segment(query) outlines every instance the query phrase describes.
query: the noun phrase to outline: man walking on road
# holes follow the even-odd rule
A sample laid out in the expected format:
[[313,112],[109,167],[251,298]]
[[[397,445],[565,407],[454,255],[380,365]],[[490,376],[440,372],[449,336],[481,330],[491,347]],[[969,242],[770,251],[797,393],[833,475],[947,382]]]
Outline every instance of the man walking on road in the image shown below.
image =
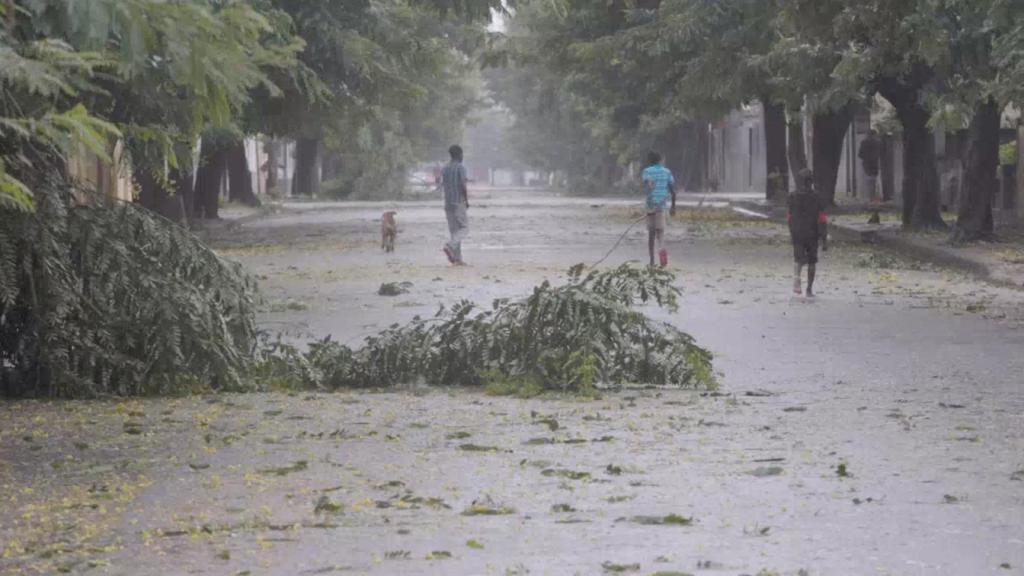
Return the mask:
[[[667,251],[664,246],[664,236],[666,225],[666,211],[675,214],[676,202],[675,182],[672,172],[662,165],[662,159],[660,154],[652,151],[648,153],[647,160],[648,166],[642,171],[642,178],[647,197],[646,202],[647,220],[649,235],[649,243],[650,265],[655,266],[655,251],[657,243],[657,252],[661,267],[667,266],[668,262]],[[671,208],[668,207],[668,200],[671,195]]]
[[467,174],[463,163],[463,149],[457,145],[452,145],[449,149],[451,160],[442,170],[441,183],[444,194],[445,210],[451,239],[444,245],[443,249],[450,263],[460,266],[465,264],[463,260],[461,246],[462,242],[468,234],[468,207]]

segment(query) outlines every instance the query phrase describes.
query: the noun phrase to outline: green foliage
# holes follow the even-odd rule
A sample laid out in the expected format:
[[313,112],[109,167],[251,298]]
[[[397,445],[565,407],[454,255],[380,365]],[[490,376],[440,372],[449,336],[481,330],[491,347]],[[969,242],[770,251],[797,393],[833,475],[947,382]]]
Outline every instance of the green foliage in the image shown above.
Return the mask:
[[1000,146],[999,153],[999,161],[1000,165],[1018,165],[1018,141],[1011,141]]
[[506,66],[486,71],[487,85],[494,101],[512,113],[515,121],[508,131],[509,144],[519,161],[532,167],[561,173],[560,183],[575,192],[597,193],[606,192],[616,183],[620,161],[615,145],[616,134],[610,123],[614,111],[598,110],[588,104],[591,95],[602,90],[624,92],[616,87],[624,84],[622,78],[594,78],[583,74],[582,62],[572,54],[571,46],[576,39],[593,35],[595,24],[590,19],[601,20],[604,6],[582,3],[575,12],[566,13],[560,3],[527,3],[518,9],[505,37],[489,47],[488,63]]
[[28,3],[16,25],[23,35],[45,35],[75,51],[99,56],[88,86],[80,91],[89,109],[100,112],[123,132],[135,172],[150,171],[160,179],[168,167],[188,166],[196,139],[208,126],[231,126],[258,92],[272,96],[282,96],[282,92],[269,74],[277,69],[294,67],[296,53],[302,48],[302,41],[290,35],[281,36],[272,19],[276,13],[258,10],[251,2],[215,2],[208,0],[169,2],[158,0],[98,0],[77,3],[66,0],[39,0]]
[[836,467],[836,473],[838,477],[842,478],[846,478],[850,476],[850,474],[848,471],[846,462],[840,462]]
[[666,323],[652,321],[636,305],[653,304],[674,311],[679,291],[671,285],[674,276],[664,271],[633,268],[625,265],[614,270],[586,272],[581,265],[570,270],[567,284],[556,287],[546,282],[535,288],[531,296],[519,301],[497,300],[490,309],[479,309],[471,302],[462,302],[428,319],[417,318],[405,325],[395,325],[368,339],[356,350],[328,340],[315,343],[305,355],[281,345],[269,349],[260,369],[263,374],[323,388],[377,388],[421,381],[434,385],[487,386],[494,392],[531,396],[540,389],[592,394],[596,385],[651,384],[685,387],[715,387],[710,353],[696,345],[691,337]]
[[664,147],[659,139],[684,120],[714,119],[752,100],[780,102],[793,112],[807,105],[812,112],[869,102],[882,85],[895,82],[918,90],[935,127],[964,128],[979,103],[992,96],[1000,105],[1024,102],[1024,4],[1015,0],[911,0],[906,2],[818,0],[674,0],[651,4],[559,0],[552,2],[526,2],[518,5],[504,42],[490,56],[493,63],[511,63],[510,69],[494,75],[490,86],[497,99],[516,114],[515,137],[521,159],[536,167],[583,171],[605,152],[621,163],[638,158],[648,146]]
[[[815,47],[815,54],[805,54],[804,59],[815,55],[821,61],[832,65],[822,69],[831,75],[831,89],[842,91],[845,95],[872,94],[886,81],[897,81],[905,85],[918,87],[935,128],[963,129],[978,105],[991,97],[1001,104],[1020,101],[1020,85],[1024,36],[1020,23],[1024,14],[1024,4],[1011,0],[919,0],[893,3],[882,0],[860,0],[852,2],[796,0],[786,3],[781,13],[793,50],[799,52],[801,47]],[[806,86],[804,92],[819,93]]]
[[395,198],[404,191],[406,175],[417,161],[438,158],[437,153],[459,138],[467,116],[477,103],[478,81],[472,57],[483,43],[484,33],[481,25],[439,20],[433,11],[424,6],[380,0],[362,18],[347,25],[344,49],[349,54],[348,65],[329,72],[346,79],[346,97],[333,99],[323,110],[308,110],[304,113],[323,120],[305,132],[323,138],[327,156],[333,157],[340,169],[324,189],[324,194],[335,197],[370,198]]
[[691,526],[695,520],[691,517],[687,517],[672,513],[664,516],[635,516],[630,519],[633,522],[645,525],[672,526]]
[[254,308],[255,283],[234,264],[225,263],[187,231],[131,204],[114,207],[99,204],[79,206],[49,188],[58,182],[50,181],[43,188],[35,214],[0,209],[0,318],[0,362],[4,394],[79,396],[149,394],[184,390],[240,388],[255,343]]
[[522,399],[532,398],[540,395],[544,392],[544,388],[534,377],[521,375],[510,376],[498,370],[489,370],[481,374],[481,382],[484,386],[487,394],[493,396],[510,396]]
[[[68,173],[69,160],[87,150],[105,161],[117,139],[124,142],[130,170],[142,187],[169,187],[171,173],[188,175],[197,137],[235,141],[254,130],[300,136],[314,128],[336,139],[348,188],[377,191],[391,186],[429,142],[453,136],[474,100],[475,85],[466,81],[471,54],[484,39],[482,23],[500,3],[489,0],[370,1],[221,0],[0,0],[0,304],[0,370],[3,392],[62,395],[138,394],[197,387],[239,387],[255,346],[252,303],[255,288],[247,276],[221,260],[184,231],[134,207],[110,207],[76,188]],[[333,370],[329,361],[316,362],[316,368]]]
[[608,168],[623,166],[642,158],[647,149],[658,148],[691,165],[697,161],[686,148],[697,143],[680,142],[678,134],[689,122],[697,126],[755,99],[782,100],[784,87],[792,83],[772,76],[780,73],[767,57],[778,34],[775,25],[778,3],[749,0],[681,0],[651,5],[568,0],[561,2],[530,2],[518,8],[502,49],[492,56],[497,61],[512,62],[510,70],[492,73],[490,87],[497,99],[515,114],[513,142],[522,160],[530,165],[567,172],[571,187],[585,190],[612,189],[619,176]]
[[1020,107],[1024,101],[1024,6],[1014,0],[992,0],[990,22],[998,27],[999,32],[993,40],[992,55],[995,66],[999,73],[993,85],[993,89],[1000,102],[1013,101]]
[[[339,195],[397,195],[407,169],[440,143],[455,140],[475,99],[472,56],[485,42],[483,24],[501,4],[492,0],[360,1],[257,0],[237,2],[206,0],[98,0],[87,2],[64,0],[3,1],[5,21],[0,38],[0,138],[62,140],[72,136],[104,156],[111,142],[123,136],[130,165],[141,183],[167,184],[169,170],[189,173],[196,140],[218,130],[243,135],[258,132],[295,137],[324,138],[343,169],[335,185]],[[0,147],[0,204],[30,208],[30,190],[11,174],[12,154]],[[91,123],[87,110],[102,117],[104,124]]]
[[6,172],[2,159],[0,159],[0,208],[4,208],[23,211],[31,211],[33,207],[33,199],[31,191],[21,182]]
[[96,67],[107,62],[100,55],[79,52],[65,43],[57,40],[22,41],[12,35],[9,28],[0,28],[0,207],[25,211],[33,209],[33,191],[17,173],[23,170],[44,169],[33,161],[34,153],[40,156],[55,154],[66,156],[75,152],[82,146],[104,157],[106,139],[119,135],[117,129],[111,124],[92,116],[80,103],[71,105],[71,99],[90,86],[89,78]]

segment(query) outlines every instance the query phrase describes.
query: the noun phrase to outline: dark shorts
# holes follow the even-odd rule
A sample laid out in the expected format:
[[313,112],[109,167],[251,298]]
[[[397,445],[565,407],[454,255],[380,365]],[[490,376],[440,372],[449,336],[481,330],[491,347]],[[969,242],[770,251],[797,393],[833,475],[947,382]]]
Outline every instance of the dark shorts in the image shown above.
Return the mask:
[[818,240],[816,238],[812,240],[793,240],[794,259],[797,264],[816,264],[818,261]]

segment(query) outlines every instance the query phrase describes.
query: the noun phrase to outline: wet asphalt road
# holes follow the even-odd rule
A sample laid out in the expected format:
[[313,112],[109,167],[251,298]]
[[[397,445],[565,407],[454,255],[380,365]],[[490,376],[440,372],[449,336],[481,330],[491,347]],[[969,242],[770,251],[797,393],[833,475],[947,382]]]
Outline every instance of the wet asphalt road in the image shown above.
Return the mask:
[[[601,400],[491,398],[475,392],[410,390],[384,394],[268,394],[109,403],[22,404],[2,407],[9,431],[0,437],[0,484],[40,488],[11,498],[0,516],[0,537],[44,540],[61,529],[52,518],[105,528],[70,540],[71,572],[127,574],[567,574],[636,573],[861,575],[866,574],[1019,574],[1024,570],[1024,368],[1021,293],[853,246],[839,245],[823,259],[815,301],[790,295],[790,253],[782,228],[715,210],[685,211],[669,227],[670,260],[684,294],[679,312],[667,317],[716,354],[720,393],[645,390],[612,394]],[[443,213],[431,204],[307,205],[212,233],[214,245],[261,277],[267,299],[260,323],[295,340],[328,335],[355,344],[362,335],[463,298],[479,301],[522,295],[545,277],[556,281],[571,264],[599,260],[635,217],[633,203],[563,200],[529,193],[492,191],[473,202],[466,268],[448,267],[441,252]],[[395,255],[379,252],[376,220],[383,209],[397,209],[400,232]],[[646,258],[645,231],[632,230],[606,265]],[[0,572],[59,563],[6,545],[16,560],[0,561]],[[96,500],[95,485],[123,486],[121,504],[103,510],[75,505]],[[23,435],[41,427],[50,421],[47,448],[25,453]],[[375,293],[381,282],[412,282],[410,293],[389,299]],[[143,419],[146,433],[138,437],[119,434],[124,418]],[[64,477],[43,476],[36,465],[65,458]],[[671,513],[691,520],[688,526],[648,524]],[[475,501],[509,514],[470,517]],[[51,525],[23,514],[50,506]],[[321,496],[341,507],[336,513],[314,511]],[[132,461],[122,470],[104,465],[122,455]],[[66,508],[54,503],[60,493],[73,495]],[[72,449],[71,437],[89,443],[89,449]],[[537,421],[556,418],[558,431]]]

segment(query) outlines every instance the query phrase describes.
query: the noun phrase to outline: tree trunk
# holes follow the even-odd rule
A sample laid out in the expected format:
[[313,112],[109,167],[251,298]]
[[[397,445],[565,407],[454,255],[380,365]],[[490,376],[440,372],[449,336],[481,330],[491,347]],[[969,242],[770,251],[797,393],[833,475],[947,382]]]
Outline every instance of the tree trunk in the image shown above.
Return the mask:
[[978,106],[970,123],[969,129],[966,158],[962,159],[964,172],[963,194],[956,223],[952,231],[951,240],[956,243],[992,238],[993,230],[992,198],[997,186],[996,172],[998,168],[1000,113],[999,105],[991,98]]
[[171,182],[175,190],[175,201],[178,205],[178,209],[185,224],[194,217],[194,194],[193,173],[179,169],[173,169],[169,176]]
[[687,121],[672,128],[657,139],[655,146],[663,156],[665,166],[671,170],[679,185],[676,190],[698,191],[703,189],[704,181],[705,163],[703,154],[706,149],[706,123],[698,121]]
[[276,188],[278,184],[278,173],[279,155],[281,150],[281,146],[277,140],[269,140],[264,143],[264,150],[267,155],[267,174],[265,183],[267,195],[272,195],[276,194]]
[[[173,167],[168,170],[164,168],[166,158],[162,151],[156,152],[144,143],[128,142],[132,156],[139,164],[132,171],[132,177],[139,188],[139,204],[145,208],[175,222],[186,223],[191,216],[192,186],[191,174],[182,170],[182,166],[191,165],[191,148],[187,146],[178,147],[175,152],[179,160],[178,167]],[[154,172],[154,167],[158,167],[158,171]]]
[[619,165],[616,158],[610,154],[606,154],[601,165],[601,180],[603,188],[602,193],[606,193],[612,189],[619,180]]
[[327,182],[339,178],[342,170],[342,160],[341,156],[335,153],[323,154],[321,162],[321,182]]
[[[191,179],[183,178],[177,169],[173,169],[165,181],[146,170],[140,170],[133,176],[140,189],[139,201],[142,206],[172,221],[187,224],[189,214],[184,202],[186,196],[191,196]],[[170,187],[173,187],[174,194],[172,196]]]
[[678,177],[683,171],[684,158],[683,147],[683,139],[682,135],[684,128],[682,124],[678,125],[674,125],[658,137],[655,141],[655,148],[663,157],[663,164]]
[[218,219],[219,197],[221,185],[226,166],[226,155],[224,150],[204,139],[200,149],[200,163],[196,174],[194,214],[196,218]]
[[251,173],[247,162],[244,139],[231,144],[224,152],[226,159],[229,182],[229,200],[252,206],[259,206],[260,202],[253,189]]
[[321,183],[330,181],[334,178],[335,168],[335,158],[330,154],[326,153],[322,155],[320,162],[320,179]]
[[789,184],[787,158],[787,135],[785,105],[773,103],[768,99],[762,98],[766,147],[766,199],[771,201],[785,198],[788,193]]
[[931,228],[946,229],[946,224],[942,219],[940,210],[938,173],[934,147],[934,137],[928,126],[930,115],[920,102],[920,88],[930,73],[924,69],[915,69],[912,75],[916,78],[910,81],[886,77],[877,82],[878,90],[894,107],[903,129],[903,179],[902,183],[903,209],[902,220],[905,227]]
[[681,189],[694,192],[706,190],[707,172],[708,138],[707,121],[689,121],[684,125],[683,148],[683,173],[676,176],[682,183]]
[[803,116],[801,110],[789,110],[787,125],[788,133],[788,142],[787,153],[790,170],[795,177],[803,170],[807,168],[806,148],[804,134]]
[[933,133],[927,126],[929,115],[923,108],[918,107],[899,116],[904,124],[904,175],[903,180],[904,198],[910,198],[909,206],[904,205],[904,225],[920,228],[936,228],[945,229],[946,225],[941,217],[939,198],[939,185]]
[[845,137],[853,116],[853,107],[848,104],[838,109],[815,112],[812,121],[812,142],[813,150],[812,159],[815,189],[820,199],[828,206],[835,206],[835,192]]
[[[927,133],[921,134],[919,130],[909,126],[909,122],[903,121],[903,175],[901,186],[903,203],[902,210],[902,223],[904,227],[912,227],[918,196],[920,170],[919,165],[922,161],[922,151],[926,146]],[[904,113],[901,118],[910,114]]]
[[296,163],[292,194],[298,196],[314,196],[320,193],[320,179],[318,171],[319,157],[319,140],[310,138],[301,138],[296,141]]
[[892,136],[887,134],[881,138],[882,146],[882,152],[880,160],[880,184],[882,197],[883,201],[888,202],[892,201],[895,196],[894,190],[895,186],[895,181],[894,174],[895,170],[894,157],[894,141]]
[[151,171],[148,166],[143,166],[133,171],[133,178],[139,187],[139,202],[144,208],[163,215],[163,211],[169,194],[160,181]]

